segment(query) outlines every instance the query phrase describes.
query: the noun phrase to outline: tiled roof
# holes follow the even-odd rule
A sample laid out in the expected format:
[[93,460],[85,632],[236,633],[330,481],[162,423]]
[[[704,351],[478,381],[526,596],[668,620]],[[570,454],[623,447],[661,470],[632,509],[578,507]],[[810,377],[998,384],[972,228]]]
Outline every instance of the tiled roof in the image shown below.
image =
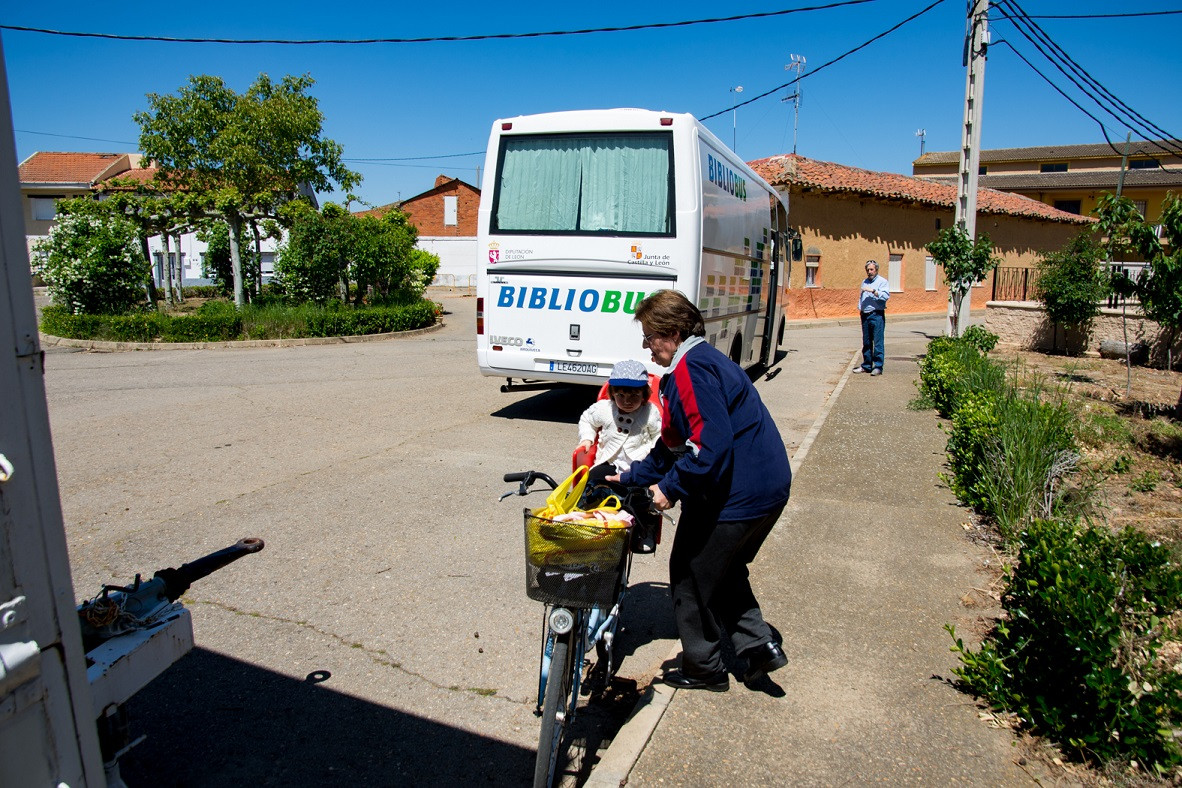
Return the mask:
[[19,165],[19,178],[21,183],[92,184],[102,177],[113,165],[126,166],[128,154],[116,153],[40,152],[36,152]]
[[[1119,179],[1119,170],[1083,171],[1060,173],[1016,173],[979,176],[979,186],[1007,190],[1022,189],[1115,189]],[[1182,186],[1182,172],[1157,170],[1129,170],[1125,172],[1123,187],[1173,187]]]
[[394,209],[400,208],[403,202],[401,201],[391,203],[360,211],[353,212],[358,216],[371,216],[379,218]]
[[128,170],[111,175],[103,180],[104,185],[113,189],[126,189],[149,184],[156,178],[160,171],[157,166],[141,167],[136,166]]
[[[1121,141],[1113,144],[1081,144],[981,150],[979,155],[981,163],[998,162],[1033,161],[1085,158],[1104,158],[1123,155],[1125,144]],[[1176,151],[1182,148],[1182,140],[1158,140],[1154,142],[1139,141],[1131,144],[1129,150],[1130,156],[1170,156],[1162,148]],[[916,167],[950,163],[959,164],[959,152],[955,151],[927,152],[913,162]]]
[[[806,187],[823,192],[848,194],[907,203],[917,203],[951,209],[955,208],[957,193],[955,185],[891,173],[878,172],[810,159],[792,154],[785,154],[749,162],[750,166],[773,186]],[[979,213],[1012,215],[1049,221],[1079,224],[1092,223],[1092,219],[1058,210],[1046,204],[1015,194],[983,188],[978,190],[977,209]]]

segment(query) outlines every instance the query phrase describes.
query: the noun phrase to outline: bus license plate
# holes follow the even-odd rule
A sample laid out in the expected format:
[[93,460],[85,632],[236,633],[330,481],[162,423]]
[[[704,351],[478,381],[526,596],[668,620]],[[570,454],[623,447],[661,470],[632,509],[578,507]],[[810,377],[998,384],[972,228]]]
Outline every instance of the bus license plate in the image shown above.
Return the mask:
[[587,362],[550,361],[550,371],[557,372],[565,372],[595,375],[598,371],[597,363]]

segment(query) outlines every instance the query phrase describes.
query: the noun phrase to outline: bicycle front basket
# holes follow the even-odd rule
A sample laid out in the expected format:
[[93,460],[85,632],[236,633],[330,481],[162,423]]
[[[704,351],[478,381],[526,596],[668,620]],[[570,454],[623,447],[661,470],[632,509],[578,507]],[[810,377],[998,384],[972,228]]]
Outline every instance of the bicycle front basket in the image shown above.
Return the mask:
[[529,598],[551,604],[578,607],[587,607],[610,603],[614,598],[622,561],[629,538],[629,528],[584,522],[560,522],[536,516],[527,508],[524,512],[524,525],[526,556],[526,593]]

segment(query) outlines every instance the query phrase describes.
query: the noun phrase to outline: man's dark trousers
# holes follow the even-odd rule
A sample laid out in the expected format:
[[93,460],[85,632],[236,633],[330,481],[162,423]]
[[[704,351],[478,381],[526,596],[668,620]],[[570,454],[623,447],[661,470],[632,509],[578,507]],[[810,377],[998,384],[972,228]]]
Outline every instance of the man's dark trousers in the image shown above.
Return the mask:
[[863,362],[862,369],[868,372],[874,369],[882,369],[884,364],[884,349],[885,315],[883,311],[860,312],[863,342],[862,347]]

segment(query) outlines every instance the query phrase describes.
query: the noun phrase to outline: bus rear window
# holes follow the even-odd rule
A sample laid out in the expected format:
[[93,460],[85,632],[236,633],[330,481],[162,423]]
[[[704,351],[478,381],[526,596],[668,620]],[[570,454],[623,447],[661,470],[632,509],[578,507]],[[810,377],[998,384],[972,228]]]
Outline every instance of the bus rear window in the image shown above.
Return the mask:
[[491,232],[502,233],[667,236],[674,235],[672,156],[672,134],[666,133],[599,133],[514,136],[502,138],[494,198]]

